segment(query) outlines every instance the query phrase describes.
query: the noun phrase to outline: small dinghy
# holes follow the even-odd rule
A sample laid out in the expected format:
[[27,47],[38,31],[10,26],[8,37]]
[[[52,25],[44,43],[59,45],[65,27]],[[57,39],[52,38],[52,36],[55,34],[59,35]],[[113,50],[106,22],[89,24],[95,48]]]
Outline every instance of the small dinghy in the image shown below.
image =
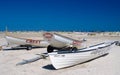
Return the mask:
[[58,51],[50,53],[49,52],[49,56],[53,66],[57,69],[68,67],[81,63],[82,63],[89,60],[99,57],[103,55],[108,54],[109,51],[114,43],[115,42],[105,42],[103,43],[102,43],[95,45],[89,47],[76,50],[71,50],[73,51],[68,50],[64,51],[66,50],[60,51]]

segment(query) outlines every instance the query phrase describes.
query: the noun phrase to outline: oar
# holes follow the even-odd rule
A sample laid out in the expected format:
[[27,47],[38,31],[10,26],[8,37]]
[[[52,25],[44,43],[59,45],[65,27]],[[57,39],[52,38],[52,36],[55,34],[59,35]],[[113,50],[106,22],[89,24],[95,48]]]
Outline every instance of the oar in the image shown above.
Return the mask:
[[16,66],[21,65],[22,65],[34,62],[41,59],[46,59],[47,56],[48,58],[48,54],[47,53],[44,53],[40,54],[35,54],[39,56],[36,57],[28,60],[24,60],[16,64]]

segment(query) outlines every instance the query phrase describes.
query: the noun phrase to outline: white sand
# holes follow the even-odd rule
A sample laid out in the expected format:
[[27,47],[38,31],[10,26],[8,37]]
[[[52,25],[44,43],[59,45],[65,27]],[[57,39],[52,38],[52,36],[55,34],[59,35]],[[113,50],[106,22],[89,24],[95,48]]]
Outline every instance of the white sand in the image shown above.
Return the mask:
[[[38,54],[46,52],[46,48],[38,48],[34,49],[31,51],[26,51],[25,49],[17,50],[8,50],[0,51],[0,75],[120,75],[120,46],[114,46],[111,50],[109,54],[108,55],[97,59],[89,62],[87,63],[81,64],[71,67],[58,70],[55,70],[51,64],[49,57],[46,59],[42,59],[35,62],[23,65],[16,66],[16,64],[20,62],[24,59],[28,59],[33,58],[35,54]],[[109,33],[101,34],[102,35],[98,34],[93,36],[88,36],[87,33],[68,33],[70,34],[64,33],[59,33],[65,35],[72,36],[72,38],[81,39],[81,37],[87,39],[87,43],[86,41],[87,46],[90,45],[91,45],[105,41],[112,40],[120,40],[120,36],[118,34],[116,35],[106,35]],[[39,39],[39,37],[42,35],[37,35],[41,33],[32,32],[26,33],[27,32],[22,33],[20,32],[19,31],[19,36],[17,32],[12,34],[18,36],[26,37],[28,37],[27,36],[32,38]],[[0,35],[0,44],[2,44],[2,45],[6,42],[1,33]]]

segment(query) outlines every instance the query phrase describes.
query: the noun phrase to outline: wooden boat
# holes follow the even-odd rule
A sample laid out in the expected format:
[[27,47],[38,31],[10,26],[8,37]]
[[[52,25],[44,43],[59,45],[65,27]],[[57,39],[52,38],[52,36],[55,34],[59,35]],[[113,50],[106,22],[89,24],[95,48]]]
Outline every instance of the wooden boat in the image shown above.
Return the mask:
[[95,45],[89,47],[76,50],[71,51],[69,50],[58,51],[50,53],[49,52],[49,56],[53,66],[57,69],[68,67],[81,63],[82,63],[89,60],[93,59],[108,53],[114,43],[115,42],[105,42],[103,43],[102,43]]

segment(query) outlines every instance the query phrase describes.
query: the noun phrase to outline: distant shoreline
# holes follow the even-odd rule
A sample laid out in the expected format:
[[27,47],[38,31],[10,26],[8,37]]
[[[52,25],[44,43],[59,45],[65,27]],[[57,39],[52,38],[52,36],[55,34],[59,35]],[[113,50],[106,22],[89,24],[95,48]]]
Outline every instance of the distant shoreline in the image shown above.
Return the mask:
[[[120,36],[120,32],[74,32],[76,31],[72,32],[64,31],[65,32],[61,31],[48,31],[50,32],[62,34],[69,34],[82,35],[95,36],[101,36],[99,35],[108,36]],[[8,33],[13,34],[27,34],[25,33],[30,34],[36,34],[37,36],[44,32],[49,32],[47,31],[7,31],[8,32]],[[5,34],[6,32],[6,31],[5,31],[1,32],[3,31],[0,31],[0,34]]]

